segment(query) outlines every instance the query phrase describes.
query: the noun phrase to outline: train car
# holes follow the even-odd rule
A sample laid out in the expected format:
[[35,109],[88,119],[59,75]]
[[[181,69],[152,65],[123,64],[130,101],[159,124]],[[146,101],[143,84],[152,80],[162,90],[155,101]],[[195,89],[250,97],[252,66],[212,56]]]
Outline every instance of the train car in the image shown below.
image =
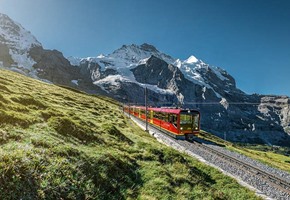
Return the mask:
[[179,139],[186,139],[194,136],[199,134],[200,128],[200,115],[199,111],[195,110],[184,109],[170,108],[160,108],[148,107],[146,112],[146,108],[143,106],[124,106],[124,111],[144,121],[146,120],[146,114],[147,116],[147,121],[152,125],[173,137]]

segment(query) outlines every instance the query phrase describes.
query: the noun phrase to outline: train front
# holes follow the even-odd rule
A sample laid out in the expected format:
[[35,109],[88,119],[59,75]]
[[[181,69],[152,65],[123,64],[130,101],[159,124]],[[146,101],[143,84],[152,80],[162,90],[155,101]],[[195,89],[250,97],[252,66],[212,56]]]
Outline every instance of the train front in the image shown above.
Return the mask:
[[180,133],[185,135],[188,139],[189,138],[195,135],[199,134],[200,128],[200,115],[199,111],[195,110],[181,110],[180,113]]

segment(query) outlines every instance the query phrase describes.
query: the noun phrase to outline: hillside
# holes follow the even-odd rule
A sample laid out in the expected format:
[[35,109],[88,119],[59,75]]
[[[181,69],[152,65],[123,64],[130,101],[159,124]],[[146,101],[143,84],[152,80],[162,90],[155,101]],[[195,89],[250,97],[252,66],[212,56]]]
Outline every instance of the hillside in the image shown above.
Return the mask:
[[239,185],[236,181],[201,163],[168,147],[162,145],[123,116],[118,107],[113,100],[107,98],[88,95],[74,90],[40,82],[12,72],[0,70],[0,186],[0,199],[118,199],[218,199],[257,199],[253,193]]

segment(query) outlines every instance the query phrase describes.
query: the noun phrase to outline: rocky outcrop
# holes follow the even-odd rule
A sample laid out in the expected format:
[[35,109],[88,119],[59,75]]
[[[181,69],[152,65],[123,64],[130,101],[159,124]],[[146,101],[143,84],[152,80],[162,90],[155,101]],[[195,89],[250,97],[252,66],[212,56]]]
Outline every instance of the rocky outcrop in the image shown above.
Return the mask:
[[266,96],[264,95],[259,97],[261,98],[260,105],[258,106],[258,110],[261,114],[263,119],[266,120],[272,124],[278,124],[282,126],[285,132],[289,133],[290,135],[290,98],[286,96]]
[[81,75],[84,77],[84,80],[90,82],[95,81],[101,78],[101,74],[100,67],[97,62],[91,62],[86,60],[82,60],[84,61],[81,61],[79,66]]
[[108,68],[103,71],[102,71],[101,67],[97,62],[84,59],[82,60],[81,60],[79,65],[80,73],[83,77],[84,80],[89,82],[93,82],[101,79],[111,75],[117,75],[118,73],[115,69],[109,68]]
[[62,54],[62,53],[56,50],[46,50],[41,47],[34,47],[30,49],[29,54],[32,59],[36,62],[33,66],[33,67],[37,72],[37,76],[42,79],[48,80],[54,83],[66,85],[71,85],[71,80],[79,79],[80,77],[79,69],[80,68],[71,66],[69,62]]
[[0,40],[0,60],[1,64],[0,62],[0,68],[1,66],[4,67],[11,66],[14,62],[10,54],[9,53],[9,49],[6,44],[1,43],[1,37]]

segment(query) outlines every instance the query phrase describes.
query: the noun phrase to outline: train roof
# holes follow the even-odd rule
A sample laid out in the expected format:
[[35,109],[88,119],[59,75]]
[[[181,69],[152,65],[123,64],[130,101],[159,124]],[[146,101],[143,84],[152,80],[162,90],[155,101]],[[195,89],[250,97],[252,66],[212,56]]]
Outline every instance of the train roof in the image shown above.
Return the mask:
[[[191,110],[187,109],[173,108],[164,108],[148,107],[148,110],[152,110],[156,112],[162,112],[176,114],[180,114],[180,112],[184,111],[189,112],[187,111],[194,112],[192,111],[198,112],[200,111],[189,109]],[[145,110],[146,109],[145,106],[131,106],[133,107],[143,109]]]
[[175,114],[179,114],[181,111],[181,109],[178,109],[174,108],[176,109],[172,108],[148,108],[148,110],[152,110],[156,112],[163,112]]

